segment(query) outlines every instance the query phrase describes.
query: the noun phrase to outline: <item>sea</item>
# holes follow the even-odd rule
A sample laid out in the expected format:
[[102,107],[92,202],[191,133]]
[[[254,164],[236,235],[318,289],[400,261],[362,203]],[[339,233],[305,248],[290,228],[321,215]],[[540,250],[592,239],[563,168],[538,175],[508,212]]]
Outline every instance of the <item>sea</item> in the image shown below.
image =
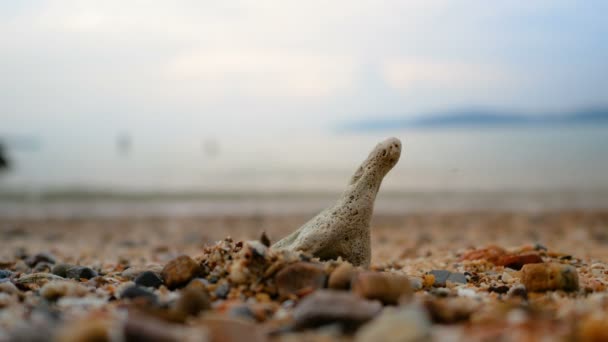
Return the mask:
[[60,137],[40,139],[34,148],[8,147],[7,152],[12,168],[0,173],[0,217],[37,217],[149,215],[281,214],[312,212],[330,204],[339,197],[351,175],[377,143],[392,135],[402,140],[403,150],[400,161],[384,180],[375,211],[398,214],[414,211],[608,209],[608,125],[568,125],[517,127],[472,127],[404,129],[367,132],[340,132],[331,130],[278,132],[263,134],[225,134],[214,136],[138,136],[136,132],[116,136],[81,138]]

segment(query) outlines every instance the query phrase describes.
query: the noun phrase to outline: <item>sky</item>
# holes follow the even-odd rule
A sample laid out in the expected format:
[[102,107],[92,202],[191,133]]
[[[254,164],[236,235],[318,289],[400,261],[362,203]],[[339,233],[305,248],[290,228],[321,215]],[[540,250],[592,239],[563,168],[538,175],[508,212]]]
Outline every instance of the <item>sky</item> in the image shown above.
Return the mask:
[[0,2],[0,134],[51,137],[83,137],[113,135],[123,131],[150,136],[299,133],[327,130],[335,124],[363,118],[422,115],[433,111],[478,106],[531,112],[556,111],[606,104],[608,97],[608,2],[602,0],[574,1],[547,0],[531,1],[446,1],[436,0],[392,1],[290,1],[225,1],[26,0]]

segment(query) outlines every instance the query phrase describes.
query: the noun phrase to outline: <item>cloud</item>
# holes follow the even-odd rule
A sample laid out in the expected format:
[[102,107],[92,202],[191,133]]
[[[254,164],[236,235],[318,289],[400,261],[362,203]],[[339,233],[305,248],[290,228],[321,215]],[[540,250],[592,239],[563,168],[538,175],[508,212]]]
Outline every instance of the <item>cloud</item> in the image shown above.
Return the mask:
[[357,69],[355,60],[350,57],[319,54],[291,53],[283,51],[241,50],[224,51],[220,50],[212,50],[186,53],[179,55],[168,63],[166,71],[169,78],[174,81],[188,81],[200,88],[219,94],[236,90],[245,95],[269,97],[324,97],[349,88],[353,83]]
[[504,85],[512,83],[514,79],[513,73],[508,72],[506,66],[496,66],[478,63],[472,63],[444,60],[401,58],[389,58],[382,63],[382,74],[387,83],[392,87],[400,91],[406,91],[414,89],[432,89],[465,88],[469,90],[479,89],[500,84]]

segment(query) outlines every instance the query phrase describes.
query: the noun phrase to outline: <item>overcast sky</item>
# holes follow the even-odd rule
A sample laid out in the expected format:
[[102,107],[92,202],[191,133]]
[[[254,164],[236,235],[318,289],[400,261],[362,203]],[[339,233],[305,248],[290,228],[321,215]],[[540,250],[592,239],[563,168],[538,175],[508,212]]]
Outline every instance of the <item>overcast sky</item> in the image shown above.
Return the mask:
[[143,134],[216,134],[231,131],[320,130],[346,120],[375,116],[415,115],[431,111],[476,106],[532,111],[550,111],[605,104],[608,97],[608,1],[376,1],[284,1],[173,1],[79,0],[29,1],[0,1],[0,133],[45,135],[110,134],[126,130]]

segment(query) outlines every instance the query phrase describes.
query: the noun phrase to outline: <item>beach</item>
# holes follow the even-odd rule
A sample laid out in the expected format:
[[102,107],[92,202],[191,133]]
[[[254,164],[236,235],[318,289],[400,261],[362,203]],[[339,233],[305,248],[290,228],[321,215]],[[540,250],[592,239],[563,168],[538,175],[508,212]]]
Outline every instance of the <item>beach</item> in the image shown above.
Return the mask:
[[[0,340],[14,340],[18,337],[41,338],[25,328],[35,323],[42,335],[55,334],[60,340],[81,341],[108,336],[122,318],[117,318],[116,312],[127,312],[136,322],[129,332],[143,339],[150,339],[153,333],[168,339],[202,340],[202,330],[210,340],[238,340],[251,333],[263,340],[350,340],[360,338],[356,333],[344,333],[340,328],[341,317],[334,318],[333,328],[311,327],[304,330],[285,330],[293,321],[293,305],[309,296],[307,292],[286,297],[247,292],[250,285],[233,285],[228,297],[219,298],[216,284],[205,282],[210,295],[210,307],[178,322],[157,312],[141,311],[142,303],[119,294],[135,280],[125,275],[127,270],[159,270],[182,254],[203,261],[213,249],[223,244],[231,258],[238,257],[227,246],[238,246],[231,242],[259,240],[263,232],[273,243],[310,219],[311,213],[287,214],[212,214],[184,216],[141,215],[33,218],[4,218],[0,220],[2,239],[5,243],[0,256],[1,267],[12,272],[11,281],[18,285],[19,294],[10,294],[6,288],[1,292]],[[372,262],[369,269],[384,274],[410,277],[413,289],[401,306],[431,316],[420,328],[423,339],[484,341],[494,337],[503,340],[584,339],[603,337],[602,318],[606,315],[604,290],[608,284],[607,242],[608,211],[602,210],[552,210],[518,210],[421,211],[404,213],[379,213],[372,219]],[[510,293],[521,283],[521,270],[495,265],[481,257],[477,260],[462,260],[469,252],[482,251],[490,245],[515,255],[533,253],[544,261],[573,266],[578,272],[578,286],[575,292],[560,290],[525,294],[525,300]],[[57,264],[83,265],[95,271],[95,277],[70,281],[81,284],[85,290],[77,295],[66,290],[49,301],[38,297],[48,280],[33,284],[19,283],[19,279],[33,273],[32,268],[49,272]],[[466,275],[464,283],[437,284],[437,279],[429,280],[429,275],[439,270]],[[159,302],[171,303],[177,294],[185,295],[186,289],[168,290],[165,285],[151,291]],[[166,334],[146,332],[146,324],[159,324]],[[43,258],[32,266],[31,261],[35,255],[52,255],[52,263]],[[95,317],[101,324],[80,327],[88,318]],[[335,264],[323,266],[330,276]],[[233,308],[242,306],[250,308],[243,313]],[[61,318],[46,316],[49,309]],[[218,315],[222,323],[215,327]]]

